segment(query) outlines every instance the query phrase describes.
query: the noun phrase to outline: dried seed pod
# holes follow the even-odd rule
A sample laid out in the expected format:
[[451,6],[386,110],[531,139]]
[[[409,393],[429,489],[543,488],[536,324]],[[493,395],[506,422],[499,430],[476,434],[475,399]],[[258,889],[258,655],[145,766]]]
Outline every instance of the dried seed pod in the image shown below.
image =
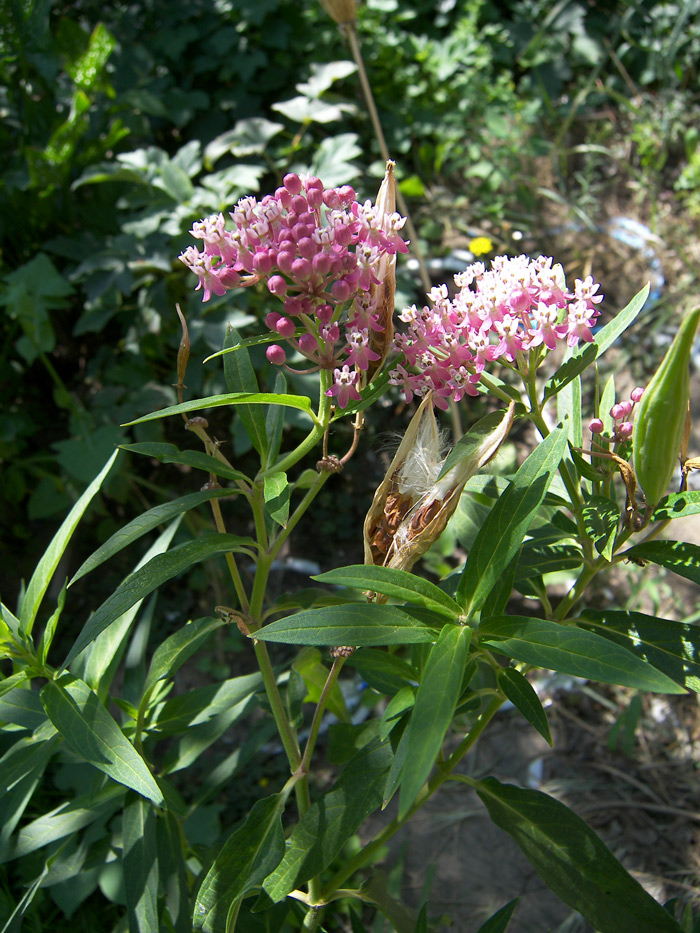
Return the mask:
[[[394,333],[393,320],[396,284],[396,254],[383,253],[375,272],[381,284],[371,286],[370,295],[376,303],[376,312],[383,331],[370,331],[370,349],[379,355],[379,359],[371,362],[364,378],[368,384],[375,374],[380,371],[391,348]],[[377,215],[381,217],[395,213],[396,203],[394,169],[395,163],[388,160],[384,178],[380,186],[376,202]]]
[[689,313],[682,321],[678,331],[662,362],[645,391],[636,413],[633,437],[633,461],[636,477],[644,492],[648,506],[653,506],[660,500],[667,490],[679,460],[689,399],[689,362],[696,331],[700,320],[700,306]]
[[322,7],[334,20],[338,25],[344,25],[355,21],[357,10],[356,0],[319,0]]
[[493,457],[507,436],[514,418],[514,403],[507,411],[488,415],[463,437],[447,458],[442,458],[440,432],[433,412],[432,399],[428,395],[412,419],[383,481],[377,490],[364,524],[365,563],[409,570],[439,536],[457,507],[461,493],[467,480]]

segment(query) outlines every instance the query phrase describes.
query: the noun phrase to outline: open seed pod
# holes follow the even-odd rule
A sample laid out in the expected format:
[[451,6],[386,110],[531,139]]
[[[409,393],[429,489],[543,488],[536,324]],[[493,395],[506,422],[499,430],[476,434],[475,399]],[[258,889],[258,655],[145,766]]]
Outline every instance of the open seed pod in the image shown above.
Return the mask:
[[486,416],[464,435],[446,458],[442,459],[440,434],[434,414],[431,396],[426,396],[412,419],[383,481],[377,490],[364,524],[365,563],[409,570],[439,536],[457,507],[461,493],[468,479],[492,459],[509,433],[514,417],[514,402],[506,412],[500,411]]
[[[370,331],[370,349],[379,354],[379,359],[371,362],[364,379],[370,383],[375,373],[381,370],[392,345],[394,330],[393,323],[396,283],[396,256],[385,253],[381,258],[375,271],[380,284],[371,286],[370,294],[376,302],[376,309],[383,331]],[[396,163],[388,160],[384,178],[380,186],[376,202],[377,212],[380,216],[394,214],[396,206],[394,168]]]

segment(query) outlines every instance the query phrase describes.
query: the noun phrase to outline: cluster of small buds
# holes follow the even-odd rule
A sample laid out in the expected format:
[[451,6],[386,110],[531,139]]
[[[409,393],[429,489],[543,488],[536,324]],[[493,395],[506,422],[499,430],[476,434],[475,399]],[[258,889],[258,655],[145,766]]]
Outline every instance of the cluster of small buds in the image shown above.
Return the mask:
[[[606,442],[610,440],[621,443],[629,439],[633,432],[633,424],[631,418],[636,403],[640,401],[644,392],[644,387],[637,387],[631,391],[630,399],[614,404],[609,413],[613,421],[613,438],[602,437]],[[592,434],[600,436],[604,433],[604,422],[597,417],[590,422],[589,429]]]
[[597,294],[599,285],[589,276],[583,280],[576,279],[573,291],[568,289],[562,267],[549,257],[541,256],[534,261],[523,255],[516,257],[497,256],[492,260],[490,270],[481,262],[476,262],[454,277],[458,292],[450,299],[446,285],[435,286],[427,296],[433,306],[405,308],[399,318],[408,325],[407,332],[395,335],[395,347],[404,355],[408,368],[398,365],[392,372],[390,381],[403,389],[407,401],[432,391],[437,407],[447,409],[450,398],[458,401],[465,395],[478,395],[476,386],[487,364],[497,360],[525,371],[527,363],[522,354],[539,347],[550,352],[561,339],[570,347],[593,340],[592,328],[599,313],[597,306],[604,298]]
[[[408,251],[400,232],[406,219],[393,212],[385,212],[369,201],[358,203],[353,187],[325,188],[318,177],[287,174],[273,196],[242,198],[230,215],[236,228],[228,231],[223,213],[194,224],[191,234],[203,242],[203,250],[190,245],[178,258],[197,275],[204,302],[233,288],[264,281],[270,293],[283,302],[283,313],[272,312],[266,316],[267,326],[312,363],[312,370],[334,370],[334,384],[328,392],[342,408],[352,399],[359,399],[360,373],[381,357],[371,347],[372,332],[384,330],[373,293],[381,283],[376,273],[383,258]],[[286,363],[286,351],[277,343],[267,349],[267,359],[278,366]]]

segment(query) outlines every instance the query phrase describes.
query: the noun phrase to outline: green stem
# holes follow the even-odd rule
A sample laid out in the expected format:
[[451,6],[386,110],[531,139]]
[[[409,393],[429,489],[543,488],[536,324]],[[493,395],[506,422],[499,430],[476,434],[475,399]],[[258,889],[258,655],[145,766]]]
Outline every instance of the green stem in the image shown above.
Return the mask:
[[[249,604],[248,599],[233,552],[226,552],[225,557],[238,599],[241,610],[247,614],[249,611]],[[226,534],[226,529],[221,510],[219,501],[214,499],[210,502],[217,531]]]
[[402,820],[397,817],[388,824],[384,829],[340,870],[325,886],[322,893],[321,903],[328,902],[339,887],[358,870],[363,867],[414,814],[418,809],[426,803],[444,782],[450,778],[452,772],[461,759],[477,741],[490,721],[505,701],[505,697],[501,693],[493,698],[465,738],[441,768],[419,793],[414,804]]
[[311,759],[324,713],[329,699],[331,691],[336,682],[346,659],[342,657],[334,658],[333,663],[315,710],[309,734],[301,762],[300,769],[303,773],[308,773]]

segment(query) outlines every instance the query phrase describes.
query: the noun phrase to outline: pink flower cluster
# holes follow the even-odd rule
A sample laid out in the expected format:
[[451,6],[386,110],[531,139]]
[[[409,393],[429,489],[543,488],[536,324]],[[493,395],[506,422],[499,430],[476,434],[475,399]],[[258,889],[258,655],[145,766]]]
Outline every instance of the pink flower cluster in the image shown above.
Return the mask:
[[[613,420],[613,435],[612,440],[616,442],[622,442],[629,439],[633,432],[633,425],[631,417],[635,404],[641,400],[644,392],[644,387],[637,387],[631,391],[630,399],[613,405],[609,413]],[[589,425],[590,432],[595,435],[602,435],[605,426],[601,419],[597,418],[591,421]],[[603,440],[608,441],[611,439],[604,436]]]
[[[193,225],[192,235],[203,242],[203,250],[191,245],[178,258],[199,277],[197,290],[202,289],[204,302],[232,288],[264,281],[271,294],[283,301],[283,313],[272,312],[265,318],[269,328],[310,361],[314,369],[334,369],[334,384],[328,392],[343,409],[350,399],[360,399],[358,387],[360,372],[368,369],[370,362],[381,358],[370,346],[371,331],[383,331],[372,292],[380,282],[376,272],[382,256],[408,251],[400,233],[405,220],[397,214],[380,212],[369,200],[360,205],[351,186],[325,189],[319,178],[287,174],[277,191],[258,202],[254,196],[241,199],[230,215],[236,228],[228,231],[223,214],[215,215]],[[268,347],[267,358],[278,366],[286,363],[286,351],[278,344]]]
[[604,297],[596,293],[599,287],[590,276],[583,280],[576,279],[573,291],[568,289],[562,268],[549,257],[541,256],[534,261],[523,255],[511,258],[502,256],[494,258],[488,271],[483,262],[476,262],[454,277],[458,292],[451,299],[446,284],[433,288],[428,296],[432,306],[405,308],[399,318],[408,325],[407,331],[396,335],[394,345],[405,357],[407,367],[399,365],[392,371],[390,381],[403,389],[407,402],[432,390],[436,406],[446,409],[451,398],[458,402],[464,395],[477,395],[476,387],[487,364],[497,360],[523,368],[528,364],[520,354],[541,346],[551,351],[561,339],[571,348],[580,340],[590,342],[593,338],[591,329],[599,313],[596,306]]

